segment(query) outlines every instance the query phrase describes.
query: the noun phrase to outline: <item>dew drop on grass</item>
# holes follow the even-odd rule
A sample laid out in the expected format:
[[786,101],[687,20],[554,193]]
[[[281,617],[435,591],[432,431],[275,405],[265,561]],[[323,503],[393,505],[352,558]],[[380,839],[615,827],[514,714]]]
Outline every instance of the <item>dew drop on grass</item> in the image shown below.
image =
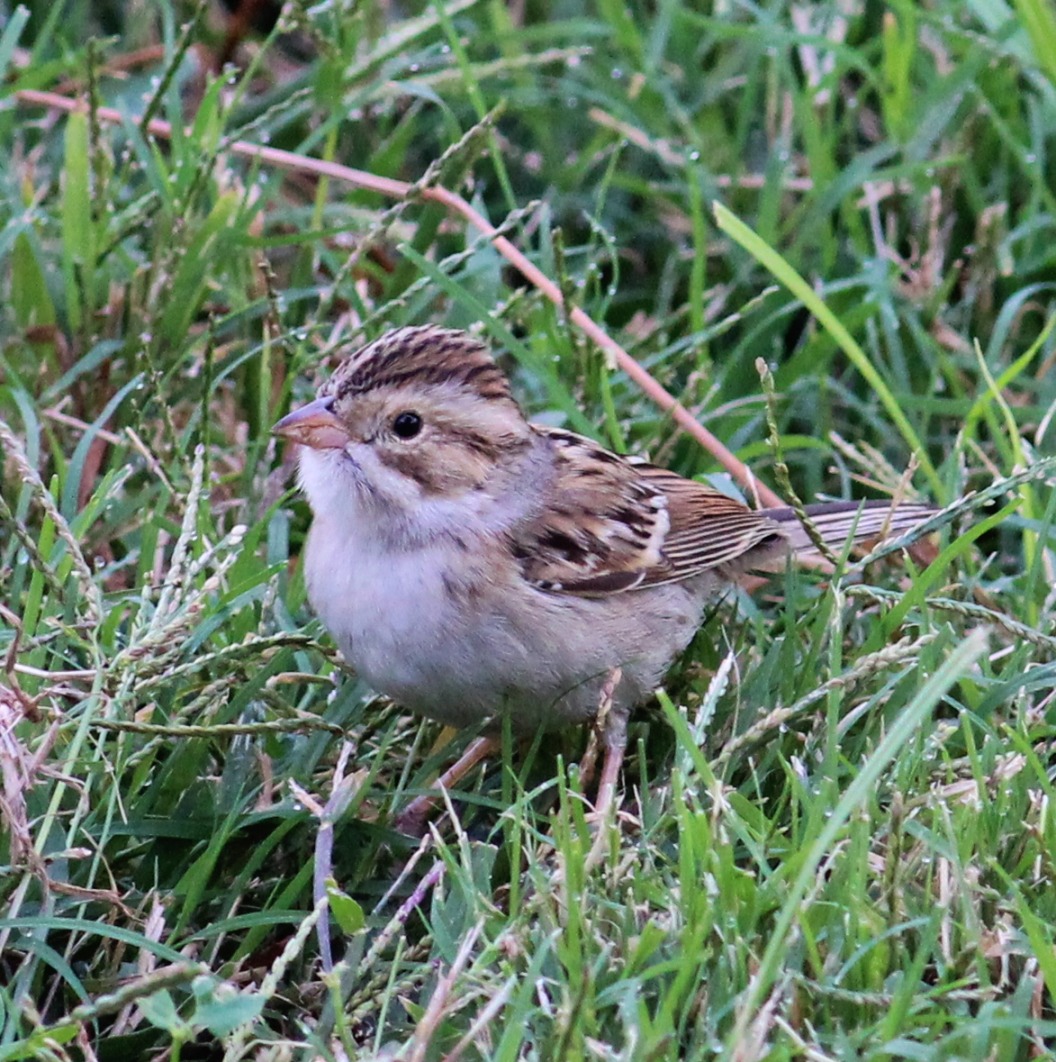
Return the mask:
[[690,161],[695,162],[699,161],[701,157],[701,154],[699,150],[694,149],[689,151],[687,156]]

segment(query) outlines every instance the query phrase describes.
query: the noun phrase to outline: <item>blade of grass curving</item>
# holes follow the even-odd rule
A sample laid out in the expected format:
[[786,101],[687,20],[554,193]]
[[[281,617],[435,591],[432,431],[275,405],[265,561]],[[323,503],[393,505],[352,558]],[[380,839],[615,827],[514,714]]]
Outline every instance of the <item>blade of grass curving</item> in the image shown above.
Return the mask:
[[722,204],[715,202],[713,210],[717,226],[762,265],[794,294],[818,320],[874,391],[911,451],[916,455],[923,473],[927,476],[937,497],[945,497],[946,489],[918,436],[892,393],[862,348],[842,323],[804,279],[780,254],[762,240],[743,222]]
[[150,939],[143,934],[97,920],[59,916],[33,916],[0,917],[0,930],[6,931],[19,930],[42,930],[46,932],[81,932],[91,937],[98,937],[123,943],[171,963],[186,963],[186,957],[177,949]]
[[987,639],[984,631],[976,629],[955,646],[943,664],[924,684],[891,725],[885,736],[865,763],[837,804],[810,848],[780,910],[758,969],[738,1007],[736,1020],[724,1045],[731,1058],[738,1044],[743,1043],[760,1005],[778,979],[780,964],[787,952],[789,935],[800,912],[801,905],[824,858],[828,855],[850,817],[868,798],[884,773],[945,693],[961,678],[984,651]]

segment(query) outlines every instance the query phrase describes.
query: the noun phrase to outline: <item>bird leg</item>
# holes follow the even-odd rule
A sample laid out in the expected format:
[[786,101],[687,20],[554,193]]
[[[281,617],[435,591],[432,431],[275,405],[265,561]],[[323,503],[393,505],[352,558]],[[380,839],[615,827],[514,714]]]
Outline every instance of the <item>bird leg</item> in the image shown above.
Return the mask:
[[607,676],[599,698],[599,708],[590,745],[581,765],[584,776],[593,773],[599,743],[602,751],[602,766],[598,784],[595,814],[599,820],[603,820],[612,805],[618,777],[623,761],[626,748],[629,708],[614,706],[614,694],[622,676],[622,670],[617,666]]
[[417,837],[423,836],[428,817],[441,798],[441,791],[451,788],[481,761],[499,750],[501,743],[497,737],[483,736],[473,740],[458,759],[441,775],[430,791],[413,799],[397,816],[395,826],[402,833]]

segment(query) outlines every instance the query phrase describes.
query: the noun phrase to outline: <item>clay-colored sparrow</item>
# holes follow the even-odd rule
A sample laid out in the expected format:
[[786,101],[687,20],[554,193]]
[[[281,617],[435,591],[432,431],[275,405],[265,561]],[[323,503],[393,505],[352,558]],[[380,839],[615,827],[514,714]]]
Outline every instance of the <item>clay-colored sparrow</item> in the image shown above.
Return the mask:
[[[782,564],[787,553],[812,549],[808,535],[790,509],[753,510],[723,493],[635,458],[619,456],[571,432],[529,424],[511,393],[506,379],[480,340],[435,326],[397,329],[350,355],[311,403],[280,420],[274,431],[300,444],[300,480],[315,515],[305,553],[308,597],[351,665],[372,686],[413,711],[457,727],[509,715],[513,729],[526,734],[593,719],[607,678],[619,675],[611,704],[622,711],[647,698],[694,634],[707,602],[732,578],[746,570]],[[915,504],[837,502],[808,507],[811,521],[837,552],[851,533],[858,539],[906,530],[933,511]]]

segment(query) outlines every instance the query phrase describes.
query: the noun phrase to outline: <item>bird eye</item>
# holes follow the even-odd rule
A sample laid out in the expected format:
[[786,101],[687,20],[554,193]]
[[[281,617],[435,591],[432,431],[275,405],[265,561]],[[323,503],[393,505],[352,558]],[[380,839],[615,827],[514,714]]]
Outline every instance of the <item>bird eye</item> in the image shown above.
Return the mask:
[[392,422],[392,431],[401,439],[408,440],[415,437],[420,431],[422,427],[422,417],[414,411],[403,411],[396,415]]

